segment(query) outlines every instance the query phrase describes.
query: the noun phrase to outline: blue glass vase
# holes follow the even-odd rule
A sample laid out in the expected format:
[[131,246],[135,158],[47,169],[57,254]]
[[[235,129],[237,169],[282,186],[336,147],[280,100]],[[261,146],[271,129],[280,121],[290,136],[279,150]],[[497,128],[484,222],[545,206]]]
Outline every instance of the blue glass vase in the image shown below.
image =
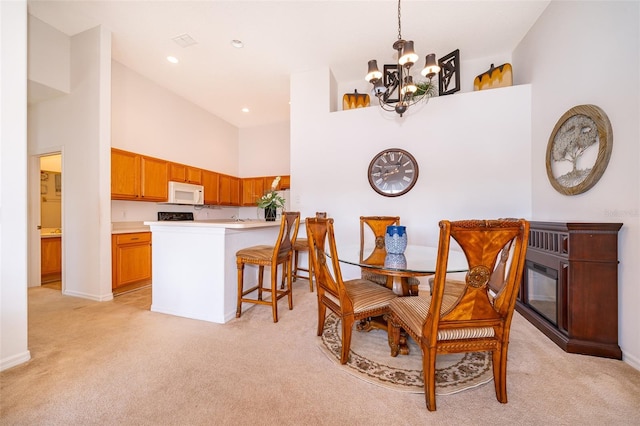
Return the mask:
[[407,239],[406,226],[388,226],[386,231],[385,238],[385,247],[388,254],[403,254],[407,246]]

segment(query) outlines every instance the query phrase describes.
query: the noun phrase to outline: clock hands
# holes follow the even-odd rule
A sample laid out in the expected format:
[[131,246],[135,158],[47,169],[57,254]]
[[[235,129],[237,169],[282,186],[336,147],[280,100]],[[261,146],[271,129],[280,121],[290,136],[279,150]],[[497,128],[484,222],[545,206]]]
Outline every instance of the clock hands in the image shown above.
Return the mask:
[[386,178],[387,176],[399,173],[399,167],[396,166],[394,170],[389,172],[386,172],[382,174],[383,178]]

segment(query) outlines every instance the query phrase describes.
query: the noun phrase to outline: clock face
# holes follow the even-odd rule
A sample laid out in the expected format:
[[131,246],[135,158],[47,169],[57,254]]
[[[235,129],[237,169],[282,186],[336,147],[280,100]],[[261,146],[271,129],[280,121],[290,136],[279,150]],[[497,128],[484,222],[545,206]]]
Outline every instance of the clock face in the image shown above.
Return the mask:
[[399,149],[388,149],[377,154],[372,160],[369,165],[368,172],[368,179],[370,184],[375,191],[382,195],[391,197],[403,195],[409,191],[416,183],[418,176],[418,165],[414,157],[406,151]]

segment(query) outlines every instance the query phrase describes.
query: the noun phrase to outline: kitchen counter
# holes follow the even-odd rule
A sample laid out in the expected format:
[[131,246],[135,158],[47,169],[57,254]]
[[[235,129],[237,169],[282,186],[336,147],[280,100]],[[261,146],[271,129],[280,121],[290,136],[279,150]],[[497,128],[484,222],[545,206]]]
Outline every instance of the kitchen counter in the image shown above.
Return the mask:
[[207,219],[209,220],[186,221],[145,221],[143,225],[158,226],[177,227],[200,228],[215,228],[238,229],[247,229],[271,227],[279,227],[281,223],[279,221],[270,221],[246,219],[235,220],[233,219]]
[[62,232],[61,228],[41,228],[40,232],[41,238],[58,238],[62,237]]
[[[237,298],[237,277],[236,252],[245,247],[264,244],[273,245],[278,237],[281,221],[267,222],[263,220],[249,220],[239,221],[226,219],[196,221],[157,221],[143,222],[151,228],[153,242],[152,259],[153,286],[151,311],[223,324],[235,317]],[[247,266],[245,270],[245,288],[253,287],[257,282],[257,267]],[[246,304],[243,309],[253,307],[253,304]]]
[[112,234],[134,233],[139,232],[150,232],[150,227],[144,223],[140,221],[136,222],[112,222]]

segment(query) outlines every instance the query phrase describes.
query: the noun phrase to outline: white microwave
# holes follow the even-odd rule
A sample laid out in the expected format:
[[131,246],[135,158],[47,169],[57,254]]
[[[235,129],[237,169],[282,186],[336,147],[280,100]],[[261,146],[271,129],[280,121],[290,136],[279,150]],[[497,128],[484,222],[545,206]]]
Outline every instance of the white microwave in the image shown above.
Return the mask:
[[174,204],[197,205],[204,205],[204,187],[200,185],[191,184],[179,182],[169,181],[168,192],[168,203]]

